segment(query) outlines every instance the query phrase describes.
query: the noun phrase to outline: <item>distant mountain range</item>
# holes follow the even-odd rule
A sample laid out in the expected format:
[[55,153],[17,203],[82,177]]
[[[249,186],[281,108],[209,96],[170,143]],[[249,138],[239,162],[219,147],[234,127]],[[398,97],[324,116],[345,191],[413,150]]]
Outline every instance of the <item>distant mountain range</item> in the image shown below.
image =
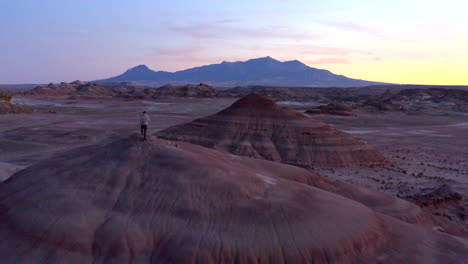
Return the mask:
[[286,86],[332,87],[352,87],[385,84],[383,83],[375,82],[356,79],[352,79],[342,75],[337,75],[327,70],[310,67],[297,60],[281,62],[270,57],[264,57],[241,62],[223,62],[219,64],[208,65],[175,72],[157,71],[150,70],[146,65],[140,65],[130,69],[120,75],[106,79],[98,80],[98,82],[133,82],[147,85],[158,86],[169,84],[205,83],[213,86],[226,87],[253,85]]

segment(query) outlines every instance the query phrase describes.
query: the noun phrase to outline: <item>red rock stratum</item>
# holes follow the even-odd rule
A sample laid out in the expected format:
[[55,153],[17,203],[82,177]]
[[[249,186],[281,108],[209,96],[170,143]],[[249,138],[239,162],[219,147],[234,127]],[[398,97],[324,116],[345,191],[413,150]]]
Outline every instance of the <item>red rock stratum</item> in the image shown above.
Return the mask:
[[229,152],[238,155],[260,158],[306,167],[352,167],[385,164],[385,158],[371,146],[350,135],[333,128],[328,125],[289,108],[278,105],[273,101],[256,94],[250,94],[236,102],[228,108],[214,115],[198,119],[188,123],[175,126],[156,133],[159,137],[167,139],[184,141]]

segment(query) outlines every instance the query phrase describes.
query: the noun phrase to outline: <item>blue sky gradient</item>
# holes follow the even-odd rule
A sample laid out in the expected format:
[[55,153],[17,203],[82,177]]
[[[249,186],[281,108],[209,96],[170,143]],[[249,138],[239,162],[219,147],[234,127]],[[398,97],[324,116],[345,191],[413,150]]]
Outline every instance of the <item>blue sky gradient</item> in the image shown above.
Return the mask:
[[355,78],[400,83],[468,84],[468,18],[466,14],[468,2],[460,0],[433,1],[373,0],[340,1],[292,0],[225,1],[203,0],[196,1],[122,0],[82,0],[78,1],[50,0],[0,0],[0,83],[43,83],[65,81],[99,79],[116,75],[135,65],[144,64],[155,70],[175,71],[200,65],[270,56],[280,60],[297,59],[313,67],[323,68]]

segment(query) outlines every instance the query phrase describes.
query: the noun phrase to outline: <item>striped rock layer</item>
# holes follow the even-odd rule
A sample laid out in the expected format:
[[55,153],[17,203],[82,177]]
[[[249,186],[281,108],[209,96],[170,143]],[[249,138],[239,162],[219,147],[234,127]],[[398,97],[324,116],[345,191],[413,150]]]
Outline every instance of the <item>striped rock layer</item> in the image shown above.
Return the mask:
[[256,94],[250,94],[236,102],[228,108],[214,115],[198,119],[188,123],[175,126],[158,132],[157,136],[167,139],[183,141],[229,152],[238,155],[260,158],[309,168],[316,167],[353,167],[385,164],[385,158],[371,146],[348,134],[333,128],[322,122],[286,107],[279,106],[273,101]]

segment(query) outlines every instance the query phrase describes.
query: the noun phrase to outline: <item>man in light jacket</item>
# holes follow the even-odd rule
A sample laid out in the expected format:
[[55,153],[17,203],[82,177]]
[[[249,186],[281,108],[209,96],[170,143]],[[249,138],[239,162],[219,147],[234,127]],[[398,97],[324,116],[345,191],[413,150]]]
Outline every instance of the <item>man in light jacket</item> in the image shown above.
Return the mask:
[[145,110],[140,116],[141,134],[141,135],[143,138],[143,140],[146,140],[147,128],[150,121],[151,121],[149,117],[146,112]]

